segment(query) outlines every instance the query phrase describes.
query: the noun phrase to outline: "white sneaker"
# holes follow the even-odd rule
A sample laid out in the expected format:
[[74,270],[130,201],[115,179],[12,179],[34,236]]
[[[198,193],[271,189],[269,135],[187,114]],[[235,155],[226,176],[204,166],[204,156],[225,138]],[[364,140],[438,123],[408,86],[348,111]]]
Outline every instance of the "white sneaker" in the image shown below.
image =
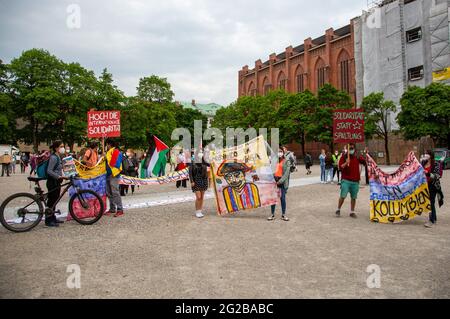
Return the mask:
[[204,215],[201,211],[197,211],[196,213],[196,217],[199,218],[203,218],[204,216]]
[[433,223],[429,222],[427,222],[424,226],[427,228],[433,228],[435,225]]

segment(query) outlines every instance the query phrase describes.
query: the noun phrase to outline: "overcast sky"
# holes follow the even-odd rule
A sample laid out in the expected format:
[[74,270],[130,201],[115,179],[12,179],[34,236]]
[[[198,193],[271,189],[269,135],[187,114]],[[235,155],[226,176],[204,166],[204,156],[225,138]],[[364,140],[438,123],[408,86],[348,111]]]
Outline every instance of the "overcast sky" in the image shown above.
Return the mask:
[[[98,75],[105,66],[113,74],[116,85],[128,95],[134,95],[139,78],[153,74],[168,78],[176,95],[176,100],[187,101],[194,99],[201,103],[215,102],[226,106],[237,98],[238,71],[246,64],[253,68],[256,59],[267,60],[270,53],[282,53],[287,46],[301,44],[305,38],[321,36],[330,26],[336,29],[349,23],[350,19],[359,15],[367,5],[367,0],[336,0],[322,1],[288,0],[269,1],[261,0],[116,0],[103,1],[85,0],[75,1],[55,0],[0,0],[0,59],[7,63],[23,51],[32,48],[44,48],[66,62],[78,62]],[[67,21],[73,11],[67,12],[69,4],[76,4],[80,7],[81,28],[68,28]]]

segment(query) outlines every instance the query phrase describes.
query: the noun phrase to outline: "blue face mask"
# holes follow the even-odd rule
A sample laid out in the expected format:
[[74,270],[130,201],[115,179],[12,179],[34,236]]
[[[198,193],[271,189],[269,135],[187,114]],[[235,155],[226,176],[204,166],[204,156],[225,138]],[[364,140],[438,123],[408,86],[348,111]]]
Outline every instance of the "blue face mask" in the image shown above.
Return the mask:
[[350,155],[354,155],[355,154],[355,150],[350,150]]

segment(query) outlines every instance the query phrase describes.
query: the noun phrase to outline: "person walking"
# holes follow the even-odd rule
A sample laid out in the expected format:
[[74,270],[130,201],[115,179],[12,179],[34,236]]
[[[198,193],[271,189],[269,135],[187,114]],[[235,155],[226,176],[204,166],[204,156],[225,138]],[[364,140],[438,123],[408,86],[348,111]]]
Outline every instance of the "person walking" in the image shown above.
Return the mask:
[[327,152],[326,154],[325,163],[325,168],[326,184],[328,184],[332,183],[333,165],[333,158],[331,152]]
[[119,184],[120,174],[122,170],[122,166],[123,156],[121,151],[117,147],[117,142],[110,138],[106,141],[107,149],[106,159],[107,181],[107,195],[109,199],[110,207],[109,211],[105,213],[106,216],[110,216],[119,217],[124,215],[122,200],[120,196]]
[[[185,155],[182,149],[180,151],[176,159],[177,166],[176,167],[176,171],[181,171],[187,168],[186,159]],[[176,182],[176,186],[177,188],[184,187],[182,188],[187,188],[187,180],[182,180],[184,181],[178,181]]]
[[10,166],[11,172],[12,174],[16,174],[16,166],[18,158],[18,157],[17,153],[13,153],[12,158],[11,164]]
[[96,166],[98,162],[99,159],[98,150],[99,145],[98,142],[90,142],[89,147],[86,151],[83,156],[82,163],[88,167],[92,168]]
[[430,151],[427,151],[423,159],[423,165],[425,172],[430,193],[431,211],[429,216],[429,220],[424,226],[427,228],[432,228],[436,225],[437,221],[436,198],[438,196],[439,207],[442,207],[444,203],[444,198],[440,182],[441,175],[440,174],[440,166],[439,162],[436,162],[434,152]]
[[338,163],[339,163],[340,158],[339,154],[340,155],[338,150],[337,149],[333,155],[332,154],[333,166],[333,171],[332,182],[334,182],[334,179],[337,174],[337,180],[339,186],[340,184],[340,171]]
[[321,177],[321,184],[325,184],[326,182],[326,170],[325,165],[326,153],[325,149],[322,149],[319,158],[320,163]]
[[198,218],[203,218],[204,216],[203,211],[204,195],[208,188],[208,168],[210,165],[205,160],[203,156],[204,155],[201,149],[194,158],[194,161],[191,162],[189,166],[189,176],[191,184],[192,190],[195,194],[196,198],[195,207],[196,210],[195,215]]
[[3,178],[6,171],[7,177],[10,177],[10,167],[12,160],[12,158],[8,151],[7,150],[4,154],[4,155],[1,156],[0,161],[2,165],[2,175],[1,175]]
[[[291,171],[291,167],[289,162],[286,158],[286,153],[282,150],[280,150],[278,155],[279,159],[274,177],[277,184],[278,190],[279,192],[282,211],[282,215],[281,219],[284,221],[289,221],[289,219],[286,215],[286,195],[289,188],[289,182]],[[276,205],[271,205],[271,215],[268,219],[268,221],[274,221],[275,217]]]
[[20,158],[21,172],[23,174],[25,173],[29,163],[29,159],[26,153],[22,153]]
[[349,193],[350,193],[351,197],[351,210],[350,217],[357,218],[357,214],[355,212],[356,205],[356,201],[358,197],[359,190],[360,176],[360,164],[365,162],[364,158],[357,156],[355,144],[351,143],[349,150],[349,154],[342,156],[339,162],[339,166],[342,172],[341,191],[337,209],[336,214],[337,218],[341,216],[341,209]]
[[55,141],[50,147],[51,154],[48,160],[47,173],[47,180],[46,184],[48,192],[47,201],[47,206],[50,210],[46,211],[45,220],[45,225],[48,227],[57,227],[64,222],[58,221],[55,214],[56,210],[55,204],[56,204],[61,194],[61,184],[63,180],[68,179],[63,176],[62,167],[62,157],[64,157],[66,153],[66,150],[62,141]]
[[312,157],[308,152],[307,152],[305,156],[304,162],[305,160],[305,166],[307,171],[307,175],[311,175],[312,173],[311,168],[313,164]]

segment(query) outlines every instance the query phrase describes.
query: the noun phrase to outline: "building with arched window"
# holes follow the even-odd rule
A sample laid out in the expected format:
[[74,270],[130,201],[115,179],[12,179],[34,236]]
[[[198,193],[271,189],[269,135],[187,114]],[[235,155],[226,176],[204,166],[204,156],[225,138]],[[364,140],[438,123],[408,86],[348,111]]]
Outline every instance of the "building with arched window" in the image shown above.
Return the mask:
[[354,42],[353,23],[337,30],[328,29],[324,35],[315,39],[307,38],[302,45],[295,47],[290,46],[281,54],[271,54],[268,61],[264,62],[257,60],[253,69],[245,65],[239,73],[239,96],[266,95],[271,89],[282,89],[290,93],[302,92],[306,90],[316,93],[324,84],[329,83],[337,88],[349,93],[353,100],[356,101],[354,54]]

